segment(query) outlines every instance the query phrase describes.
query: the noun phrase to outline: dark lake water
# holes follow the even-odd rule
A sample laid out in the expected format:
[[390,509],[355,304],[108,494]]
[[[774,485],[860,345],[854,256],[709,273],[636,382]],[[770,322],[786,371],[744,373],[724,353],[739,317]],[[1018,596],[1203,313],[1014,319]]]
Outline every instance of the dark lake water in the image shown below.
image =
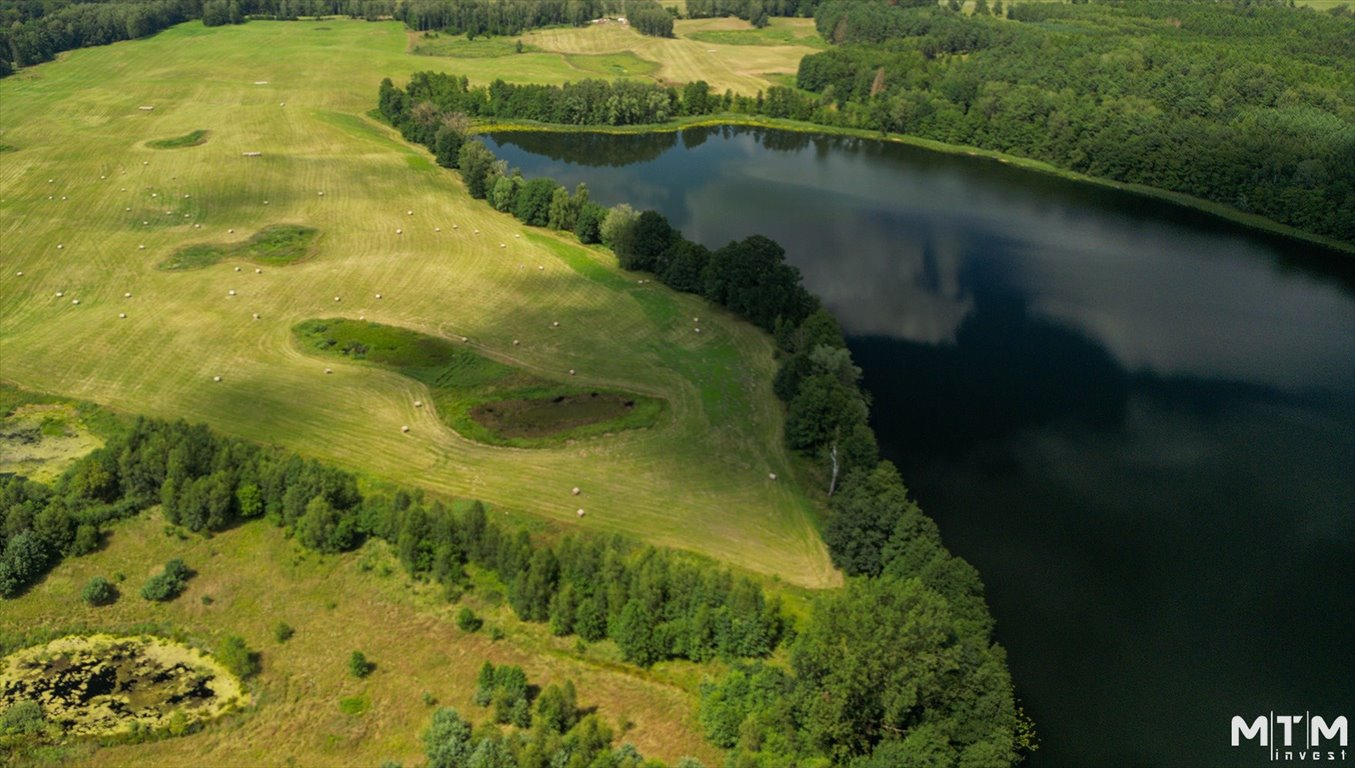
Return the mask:
[[813,290],[841,320],[875,403],[872,417],[883,447],[954,551],[981,570],[1022,702],[1037,721],[1043,745],[1027,764],[1038,767],[1262,765],[1269,760],[1265,748],[1229,746],[1231,717],[1275,713],[1355,714],[1355,258],[1250,231],[1186,209],[974,159],[867,141],[725,128],[646,136],[498,134],[493,149],[528,176],[587,183],[595,200],[658,209],[689,237],[713,248],[756,232],[780,241]]

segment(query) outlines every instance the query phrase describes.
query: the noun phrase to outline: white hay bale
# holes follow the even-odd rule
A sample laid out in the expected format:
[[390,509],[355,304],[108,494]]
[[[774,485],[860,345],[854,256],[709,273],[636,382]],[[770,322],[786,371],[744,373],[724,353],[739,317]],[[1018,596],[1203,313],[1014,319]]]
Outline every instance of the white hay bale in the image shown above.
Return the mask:
[[64,292],[58,290],[55,294],[56,297],[60,298],[64,296]]
[[698,334],[701,333],[701,329],[700,328],[696,328],[695,327],[694,332]]
[[120,191],[125,192],[127,191],[127,188],[124,187],[120,189]]
[[573,487],[571,493],[575,496],[579,496],[582,490],[578,487]]
[[695,316],[693,319],[693,323],[699,324],[700,320],[699,318],[695,318]]
[[152,193],[151,195],[153,198],[158,197],[158,193]]
[[190,195],[188,194],[184,194],[184,199],[186,199],[190,198]]
[[459,229],[459,225],[457,224],[453,224],[452,227],[454,229]]
[[557,321],[553,321],[552,323],[552,327],[559,327],[559,322]]
[[143,225],[149,225],[149,221],[147,220],[143,220]]
[[285,107],[286,103],[284,102],[280,102],[280,107]]
[[139,251],[140,250],[144,250],[146,245],[142,244],[138,246]]
[[222,377],[218,375],[213,377],[213,381],[218,383],[222,381]]
[[412,210],[408,210],[407,213],[407,215],[411,215],[412,216],[414,212]]
[[152,105],[142,105],[137,108],[141,111],[153,111],[155,107]]
[[520,238],[521,236],[520,234],[516,233],[515,233],[514,237],[516,238]]
[[375,298],[380,301],[383,297],[381,293],[377,293],[376,295],[375,293]]
[[259,320],[260,318],[260,314],[258,313],[253,313],[252,317],[253,317],[254,320]]
[[337,296],[334,297],[334,302],[336,302],[336,303],[341,301],[341,297]]
[[569,375],[572,376],[576,375],[576,371],[574,369],[570,369],[569,371]]
[[474,229],[474,234],[480,234],[480,232],[477,227],[477,229]]
[[195,223],[194,226],[195,229],[200,229],[201,227],[201,225],[197,223]]
[[147,161],[143,161],[143,166],[145,166],[149,165],[149,162]]
[[101,175],[100,178],[102,180],[106,179],[107,178],[106,175]]
[[515,338],[512,342],[513,346],[518,346],[520,343],[520,341],[516,339]]
[[62,244],[58,244],[57,247],[57,249],[64,249],[64,245]]
[[231,296],[236,296],[237,292],[233,289],[228,291],[228,295]]
[[500,248],[506,248],[506,243],[500,243]]
[[228,228],[228,233],[232,234],[236,231],[232,228],[230,228],[229,230]]
[[464,343],[468,342],[468,337],[462,335],[461,340]]
[[777,480],[777,476],[776,473],[769,473],[769,479],[773,481]]
[[269,205],[269,201],[268,200],[264,200],[263,203],[263,205]]
[[320,191],[316,194],[318,194],[318,196],[322,197],[325,195],[324,191]]
[[244,152],[241,154],[245,157],[260,157],[262,153],[258,151],[250,151],[248,152]]
[[542,265],[538,265],[538,269],[539,271],[543,271],[544,270],[544,266]]
[[421,408],[423,404],[420,400],[415,400],[413,404],[415,408]]
[[324,369],[324,373],[328,375],[332,373],[332,369],[327,367]]
[[129,207],[124,208],[125,212],[130,212],[131,210],[131,208]]
[[435,227],[435,232],[441,233],[441,228],[439,227]]
[[53,179],[49,179],[48,182],[49,184],[54,183],[55,180]]
[[60,198],[64,201],[68,199],[69,198],[65,195],[64,195]]
[[241,272],[242,270],[242,268],[238,266],[237,265],[234,269],[235,272]]
[[124,294],[124,298],[130,298],[132,297],[132,293],[130,292],[125,292]]
[[410,429],[408,425],[402,425],[401,429],[402,433],[408,433]]
[[22,277],[24,273],[22,272],[24,271],[17,271],[16,274],[17,277]]
[[260,268],[256,268],[255,273],[258,274],[262,274],[262,269]]
[[73,299],[72,302],[73,305],[78,305],[80,304],[80,300],[78,299]]
[[585,516],[585,510],[581,508],[577,509],[576,514],[579,518],[581,518]]
[[49,195],[47,199],[50,200],[54,200],[54,196],[50,195]]
[[191,216],[191,214],[185,213],[183,217],[186,218],[190,218]]
[[253,85],[264,85],[268,84],[268,81],[262,80],[258,81],[254,81]]
[[119,319],[126,319],[127,316],[126,313],[119,313]]
[[398,227],[395,231],[395,232],[397,235],[401,235],[403,231],[399,228]]
[[360,314],[359,316],[359,320],[365,321],[365,314]]

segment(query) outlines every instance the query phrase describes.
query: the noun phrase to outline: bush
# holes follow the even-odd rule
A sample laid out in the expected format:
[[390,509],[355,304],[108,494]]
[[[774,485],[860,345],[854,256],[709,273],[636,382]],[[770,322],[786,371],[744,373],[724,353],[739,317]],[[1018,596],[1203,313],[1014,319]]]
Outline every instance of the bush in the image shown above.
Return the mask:
[[216,654],[217,660],[231,672],[242,679],[250,677],[258,673],[261,669],[260,656],[257,652],[250,651],[241,637],[235,635],[231,635],[226,637],[218,648]]
[[468,607],[462,607],[458,612],[456,616],[456,624],[462,630],[468,632],[474,632],[480,629],[483,624],[483,620],[479,617]]
[[89,580],[82,592],[82,599],[91,606],[103,606],[115,602],[118,596],[118,592],[111,582],[101,576],[95,576]]
[[141,590],[142,597],[147,600],[161,602],[172,600],[180,595],[186,587],[186,581],[193,574],[181,560],[173,559],[167,563],[163,571],[149,579],[143,586]]
[[35,733],[42,730],[46,724],[46,719],[41,707],[36,701],[28,700],[22,700],[10,706],[0,714],[0,735],[18,734],[22,735]]
[[375,668],[375,664],[369,661],[362,652],[354,650],[351,654],[348,663],[350,674],[359,679],[367,677]]
[[279,643],[283,643],[290,639],[295,634],[295,630],[291,626],[284,622],[279,622],[276,626],[274,632],[275,640]]

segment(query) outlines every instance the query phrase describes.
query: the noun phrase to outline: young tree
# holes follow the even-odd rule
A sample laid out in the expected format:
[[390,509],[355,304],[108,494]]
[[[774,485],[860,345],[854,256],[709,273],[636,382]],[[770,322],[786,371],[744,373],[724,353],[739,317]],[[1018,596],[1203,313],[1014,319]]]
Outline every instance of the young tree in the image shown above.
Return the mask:
[[250,677],[258,673],[261,668],[259,654],[250,650],[243,639],[236,635],[230,635],[225,638],[217,649],[216,656],[217,660],[231,672],[242,679]]
[[102,576],[95,576],[87,583],[82,591],[82,599],[91,606],[103,606],[113,603],[118,598],[118,592],[111,582]]
[[355,650],[350,654],[348,662],[348,668],[350,673],[353,677],[361,679],[367,677],[375,668],[375,664],[369,661],[365,655],[361,651]]

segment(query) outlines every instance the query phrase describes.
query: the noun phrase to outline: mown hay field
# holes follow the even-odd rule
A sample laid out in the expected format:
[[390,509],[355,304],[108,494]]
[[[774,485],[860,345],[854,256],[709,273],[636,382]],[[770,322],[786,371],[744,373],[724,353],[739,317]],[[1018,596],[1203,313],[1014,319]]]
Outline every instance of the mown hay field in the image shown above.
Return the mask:
[[[617,270],[611,254],[526,228],[466,195],[458,179],[369,117],[380,80],[426,69],[464,72],[474,79],[557,82],[579,77],[559,53],[469,59],[413,56],[399,24],[325,19],[311,22],[260,22],[209,29],[193,21],[142,41],[74,51],[0,82],[0,141],[13,146],[0,163],[0,377],[20,386],[88,400],[126,412],[205,422],[227,434],[278,445],[372,476],[451,496],[483,498],[499,514],[545,518],[564,526],[627,533],[661,545],[693,550],[800,586],[823,587],[839,582],[815,528],[813,504],[789,482],[793,461],[782,445],[780,406],[770,392],[773,346],[768,336],[699,301]],[[308,318],[356,317],[467,341],[478,353],[546,378],[569,378],[570,384],[627,390],[667,401],[669,417],[654,428],[537,449],[493,447],[468,440],[442,425],[418,382],[370,366],[318,359],[301,349],[289,329]],[[158,266],[181,248],[200,243],[229,246],[277,224],[318,229],[309,257],[281,267],[227,258],[195,270],[167,271]],[[642,58],[673,41],[648,41],[625,29],[543,31],[573,53],[603,53],[627,34]],[[201,145],[152,150],[147,142],[208,130]],[[702,72],[699,61],[673,75],[683,79]],[[729,46],[731,60],[756,46]]]

